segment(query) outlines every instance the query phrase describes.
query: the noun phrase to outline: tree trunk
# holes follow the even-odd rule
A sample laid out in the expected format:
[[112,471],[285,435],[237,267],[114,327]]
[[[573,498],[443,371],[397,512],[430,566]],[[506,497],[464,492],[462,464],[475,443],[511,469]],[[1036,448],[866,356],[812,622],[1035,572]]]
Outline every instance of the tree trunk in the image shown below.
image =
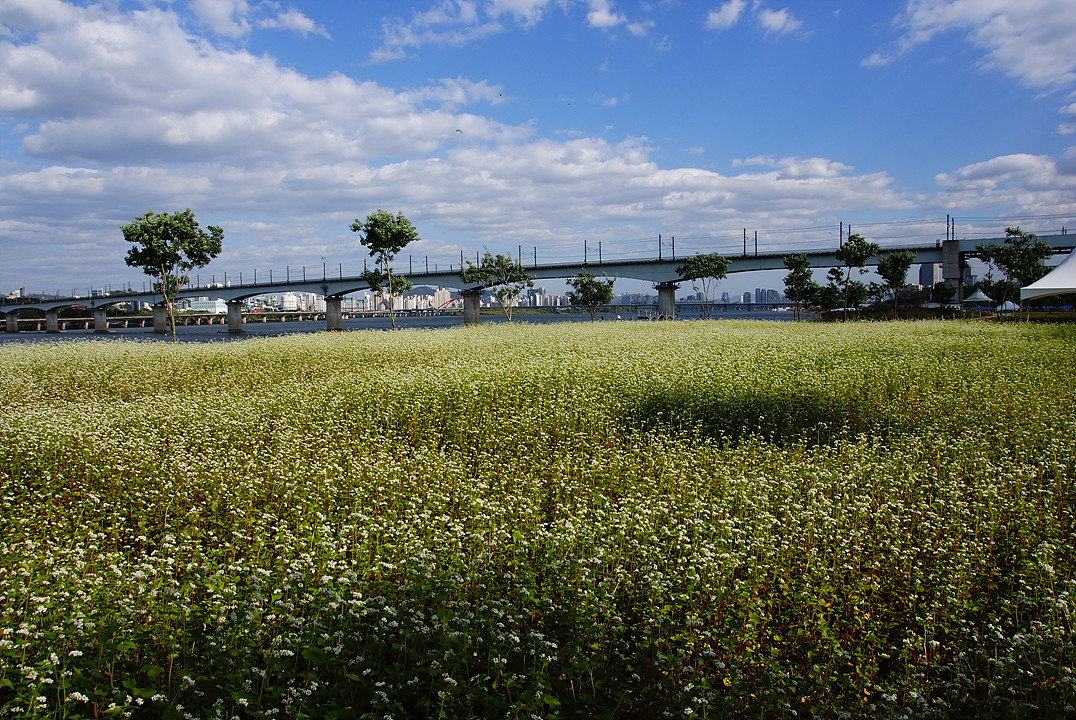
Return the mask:
[[176,332],[176,327],[174,305],[174,301],[170,298],[166,297],[165,300],[166,308],[168,315],[172,341],[173,343],[177,343]]
[[388,290],[388,297],[389,311],[392,330],[397,330],[395,322],[393,296],[391,278],[391,266],[386,262],[385,264],[388,282],[387,288]]

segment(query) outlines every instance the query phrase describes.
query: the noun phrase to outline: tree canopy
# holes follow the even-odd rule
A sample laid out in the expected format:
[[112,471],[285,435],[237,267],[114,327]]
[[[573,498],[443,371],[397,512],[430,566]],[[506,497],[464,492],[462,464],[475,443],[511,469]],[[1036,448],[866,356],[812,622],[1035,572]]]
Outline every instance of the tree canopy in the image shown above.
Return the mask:
[[365,221],[355,220],[349,227],[354,232],[359,233],[360,243],[368,248],[370,254],[376,261],[378,268],[365,271],[362,276],[375,294],[387,292],[390,317],[393,329],[396,329],[393,301],[393,297],[411,288],[413,284],[398,274],[394,279],[391,264],[396,255],[409,244],[420,239],[415,226],[399,211],[395,216],[384,210],[378,209],[368,215]]
[[813,299],[819,287],[817,282],[813,280],[810,263],[808,257],[805,253],[787,255],[783,260],[785,267],[790,270],[784,281],[786,297],[794,303],[794,318],[799,319],[802,306]]
[[567,280],[572,289],[568,294],[570,302],[574,305],[585,306],[594,322],[598,308],[609,303],[613,297],[613,285],[616,279],[612,278],[600,279],[588,271],[582,271]]
[[460,278],[465,283],[494,288],[493,295],[501,306],[508,320],[512,320],[512,306],[524,289],[534,286],[533,279],[526,273],[518,259],[513,258],[510,253],[493,255],[486,249],[480,263],[476,265],[468,261],[467,267],[460,272]]
[[712,313],[711,293],[716,287],[718,282],[727,276],[730,261],[718,252],[705,254],[698,254],[688,258],[676,268],[677,274],[685,280],[691,281],[693,289],[702,294],[702,299],[701,303],[705,317],[709,319]]
[[1037,235],[1023,231],[1017,227],[1006,229],[1006,237],[1002,245],[994,243],[976,245],[976,251],[981,259],[1000,269],[1005,276],[1005,283],[993,283],[992,289],[994,298],[997,302],[1002,303],[1009,299],[1019,296],[1019,289],[1041,279],[1048,271],[1043,262],[1053,256],[1054,250],[1050,245],[1039,239]]
[[885,279],[885,287],[889,289],[893,296],[893,317],[896,317],[898,306],[898,292],[906,283],[907,274],[915,259],[915,255],[911,250],[892,251],[880,258],[877,269],[878,275]]
[[216,226],[207,226],[208,232],[201,229],[191,209],[171,213],[156,213],[149,211],[121,228],[125,240],[132,244],[126,256],[127,265],[141,268],[145,274],[157,279],[152,288],[161,294],[167,310],[173,343],[176,339],[174,304],[178,291],[189,282],[188,272],[194,268],[205,267],[222,249],[223,230]]
[[851,280],[851,272],[853,268],[858,269],[861,274],[866,272],[865,265],[870,258],[878,253],[880,248],[876,243],[870,242],[858,234],[850,234],[848,238],[836,252],[834,257],[845,266],[845,271],[842,275],[838,268],[836,274],[831,270],[828,276],[832,284],[838,287],[842,297],[845,318],[849,306],[857,306],[866,301],[868,294],[866,286],[861,282]]

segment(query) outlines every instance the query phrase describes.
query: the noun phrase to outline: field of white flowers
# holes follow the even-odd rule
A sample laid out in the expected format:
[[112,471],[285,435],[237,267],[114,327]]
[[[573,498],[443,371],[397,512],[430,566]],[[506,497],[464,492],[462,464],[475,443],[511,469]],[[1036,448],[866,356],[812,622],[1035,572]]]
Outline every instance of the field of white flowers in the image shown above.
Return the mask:
[[1076,700],[1074,504],[1076,500],[1076,327],[936,322],[835,325],[729,322],[492,325],[443,331],[325,333],[204,345],[104,342],[4,345],[0,354],[0,717],[327,718],[1072,717]]

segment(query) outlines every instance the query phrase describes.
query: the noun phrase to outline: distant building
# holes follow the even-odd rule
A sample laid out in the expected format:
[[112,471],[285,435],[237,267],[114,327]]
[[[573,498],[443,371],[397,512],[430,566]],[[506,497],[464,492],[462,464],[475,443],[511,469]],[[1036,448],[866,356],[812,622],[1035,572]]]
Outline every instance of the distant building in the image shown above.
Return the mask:
[[749,292],[744,292],[741,298],[741,303],[749,305],[752,301],[752,294]]
[[927,287],[932,287],[942,280],[942,271],[940,263],[924,263],[920,265],[919,274],[919,280],[918,284]]
[[188,299],[186,310],[190,312],[198,313],[223,314],[227,314],[227,302],[221,299],[197,298]]

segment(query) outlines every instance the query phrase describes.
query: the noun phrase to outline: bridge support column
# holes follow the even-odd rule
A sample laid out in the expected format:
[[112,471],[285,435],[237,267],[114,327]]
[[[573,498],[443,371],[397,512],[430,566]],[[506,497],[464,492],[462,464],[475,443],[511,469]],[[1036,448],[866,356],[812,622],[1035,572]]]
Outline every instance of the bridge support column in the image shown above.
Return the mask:
[[674,282],[665,282],[657,285],[658,295],[658,315],[667,319],[671,319],[676,317],[675,292],[678,288],[678,284]]
[[241,300],[235,300],[226,302],[227,308],[227,324],[229,333],[240,333],[244,332],[243,326],[242,309],[243,304]]
[[326,310],[325,314],[327,331],[342,331],[342,296],[325,296],[325,300]]
[[59,310],[50,310],[46,312],[46,333],[60,333],[59,322]]
[[94,332],[101,334],[108,332],[108,324],[106,312],[105,308],[93,308],[94,328]]
[[942,276],[947,287],[953,287],[957,289],[956,301],[960,303],[963,299],[963,281],[966,264],[965,259],[959,251],[959,242],[956,238],[943,241],[942,256]]
[[8,312],[5,317],[6,332],[11,333],[15,333],[19,332],[18,323],[17,312]]
[[464,301],[464,322],[465,326],[480,324],[480,310],[481,288],[475,288],[462,291],[461,295]]
[[167,309],[165,305],[161,304],[152,306],[153,318],[153,333],[162,334],[168,332],[168,320]]

